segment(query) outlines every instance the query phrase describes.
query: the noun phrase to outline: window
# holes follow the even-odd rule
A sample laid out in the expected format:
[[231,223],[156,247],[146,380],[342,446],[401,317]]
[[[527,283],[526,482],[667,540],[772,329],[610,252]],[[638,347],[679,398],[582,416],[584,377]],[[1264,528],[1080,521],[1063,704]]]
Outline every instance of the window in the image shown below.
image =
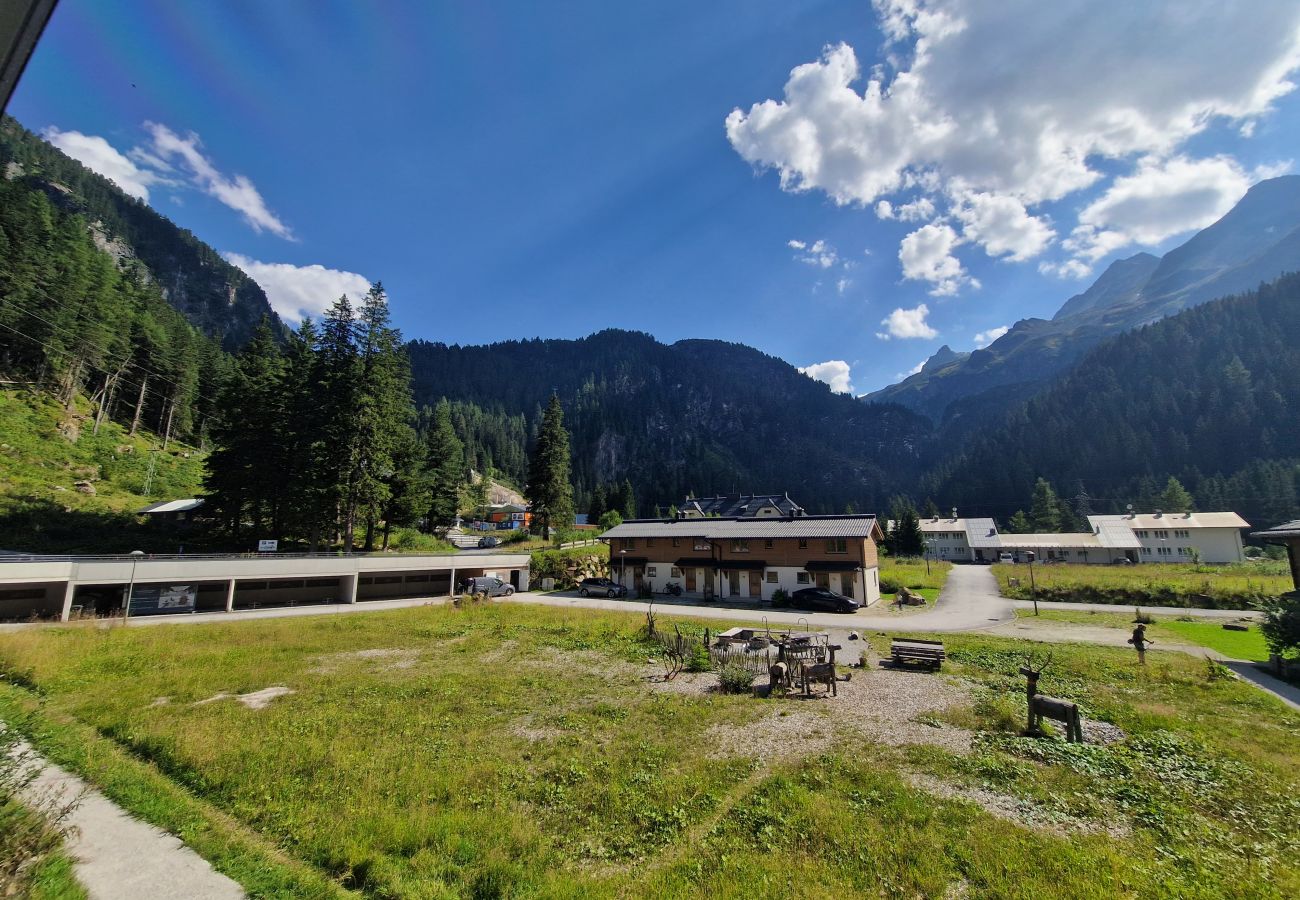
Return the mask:
[[846,539],[828,539],[826,542],[826,552],[833,554],[842,554],[847,552],[847,543]]
[[1151,548],[1147,547],[1142,547],[1141,551],[1143,555],[1151,555]]
[[704,551],[706,552],[711,551],[711,546],[708,540],[703,538],[696,538],[693,545],[693,549],[696,551]]
[[674,566],[670,570],[670,577],[675,578],[681,578],[681,571],[678,567]]
[[654,544],[654,538],[646,538],[645,543],[645,547],[648,548],[652,547]]
[[648,566],[646,570],[646,576],[649,578],[653,578],[657,577],[657,566]]
[[778,573],[774,571],[769,571],[765,573],[766,575],[766,579],[767,583],[772,584],[778,584]]
[[764,544],[764,549],[773,549],[774,545],[774,541],[771,539],[765,539]]
[[1186,547],[1178,547],[1178,554],[1181,556],[1186,556],[1190,555],[1190,548]]
[[1138,538],[1149,538],[1149,532],[1145,530],[1137,530],[1135,533]]
[[749,552],[749,544],[748,540],[740,539],[733,539],[731,542],[731,552]]
[[636,545],[635,539],[631,538],[627,538],[623,540],[624,549],[635,549]]
[[1180,538],[1189,538],[1190,536],[1188,530],[1178,529],[1174,531],[1175,537]]
[[796,583],[805,585],[810,583],[810,578],[809,573],[801,571],[796,574]]
[[798,548],[801,550],[806,550],[808,546],[808,543],[806,539],[799,539],[798,544]]
[[671,539],[671,547],[679,547],[679,538],[675,537]]

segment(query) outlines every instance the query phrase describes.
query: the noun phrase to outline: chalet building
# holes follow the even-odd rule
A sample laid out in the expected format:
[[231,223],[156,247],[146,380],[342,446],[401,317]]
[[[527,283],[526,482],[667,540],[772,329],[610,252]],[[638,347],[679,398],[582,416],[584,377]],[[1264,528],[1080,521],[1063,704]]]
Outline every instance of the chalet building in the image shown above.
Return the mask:
[[770,600],[778,588],[790,593],[805,587],[821,586],[869,605],[880,599],[877,544],[884,536],[874,515],[813,516],[798,514],[786,517],[706,517],[626,521],[601,536],[609,542],[612,577],[636,592],[643,587],[661,593],[669,582],[681,585],[688,596]]
[[1000,533],[991,518],[959,518],[954,509],[951,516],[923,517],[919,523],[932,557],[950,561],[997,562],[1003,554],[1010,554],[1017,563],[1026,560],[1031,550],[1039,561],[1053,560],[1094,564],[1190,561],[1194,555],[1206,563],[1227,563],[1244,561],[1242,531],[1249,524],[1234,512],[1136,514],[1088,516],[1091,531],[1076,533],[1030,534]]
[[679,516],[683,518],[704,518],[709,517],[732,518],[761,518],[792,517],[806,514],[804,509],[784,494],[773,494],[731,495],[700,498],[688,497],[679,508]]

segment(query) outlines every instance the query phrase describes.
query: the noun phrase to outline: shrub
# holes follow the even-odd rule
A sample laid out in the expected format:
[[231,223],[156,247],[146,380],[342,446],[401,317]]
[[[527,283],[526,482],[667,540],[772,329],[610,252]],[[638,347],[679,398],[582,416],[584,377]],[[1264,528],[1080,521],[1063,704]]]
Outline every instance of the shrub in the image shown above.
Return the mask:
[[686,672],[706,672],[712,667],[708,649],[702,641],[693,642],[688,653],[686,664]]
[[1264,636],[1271,653],[1284,658],[1293,658],[1300,655],[1300,590],[1277,598],[1272,598],[1264,602],[1264,617],[1260,624],[1260,629]]
[[771,600],[772,606],[778,608],[784,608],[788,606],[790,600],[789,593],[782,588],[778,588],[773,592]]
[[881,592],[884,593],[896,594],[899,590],[901,586],[901,582],[890,576],[881,575],[879,583]]
[[718,670],[720,688],[725,693],[732,694],[751,693],[755,675],[748,667],[740,663],[729,662],[722,665]]

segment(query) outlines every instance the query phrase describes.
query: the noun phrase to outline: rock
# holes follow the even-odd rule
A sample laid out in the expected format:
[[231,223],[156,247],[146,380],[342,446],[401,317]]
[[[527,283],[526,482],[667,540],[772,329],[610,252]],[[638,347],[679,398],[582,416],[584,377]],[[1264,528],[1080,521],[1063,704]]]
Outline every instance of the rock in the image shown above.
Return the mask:
[[855,631],[851,631],[849,635],[849,641],[856,641],[860,639],[859,633]]
[[91,482],[82,480],[74,483],[74,487],[78,492],[89,495],[96,495],[96,488]]

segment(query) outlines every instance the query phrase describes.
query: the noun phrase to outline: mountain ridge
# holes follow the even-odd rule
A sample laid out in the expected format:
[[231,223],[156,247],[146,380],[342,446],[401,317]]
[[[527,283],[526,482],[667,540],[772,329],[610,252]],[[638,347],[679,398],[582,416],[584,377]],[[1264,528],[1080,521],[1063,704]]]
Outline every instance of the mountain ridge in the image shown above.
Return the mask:
[[897,402],[940,423],[957,414],[960,402],[1002,388],[1006,394],[1005,409],[1018,397],[1040,390],[1103,340],[1215,299],[1246,291],[1300,267],[1300,176],[1283,176],[1256,183],[1224,216],[1159,258],[1143,253],[1113,262],[1088,289],[1066,300],[1052,319],[1021,319],[1002,337],[956,364],[922,370],[900,382],[864,396],[872,402]]

